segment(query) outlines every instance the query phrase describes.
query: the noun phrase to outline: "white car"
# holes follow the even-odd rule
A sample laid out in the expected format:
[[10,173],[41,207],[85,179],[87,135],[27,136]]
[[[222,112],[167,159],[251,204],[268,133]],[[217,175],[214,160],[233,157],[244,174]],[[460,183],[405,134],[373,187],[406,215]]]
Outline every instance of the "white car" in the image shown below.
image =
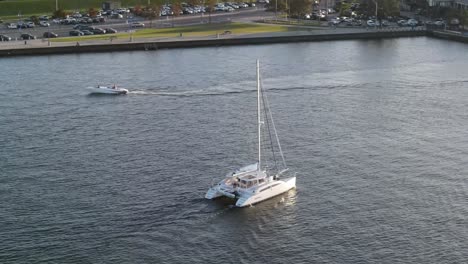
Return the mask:
[[138,27],[143,27],[146,25],[144,23],[138,22],[133,22],[131,25],[131,27],[135,28]]
[[373,20],[368,20],[367,22],[367,26],[372,27],[373,27],[377,26],[376,22]]
[[10,29],[16,29],[17,27],[18,26],[14,23],[9,23],[8,25],[7,23],[7,28]]
[[409,26],[413,26],[413,27],[418,25],[418,21],[414,19],[410,19],[407,21],[407,25]]
[[45,21],[41,21],[39,22],[40,26],[44,27],[48,27],[51,25],[47,22]]

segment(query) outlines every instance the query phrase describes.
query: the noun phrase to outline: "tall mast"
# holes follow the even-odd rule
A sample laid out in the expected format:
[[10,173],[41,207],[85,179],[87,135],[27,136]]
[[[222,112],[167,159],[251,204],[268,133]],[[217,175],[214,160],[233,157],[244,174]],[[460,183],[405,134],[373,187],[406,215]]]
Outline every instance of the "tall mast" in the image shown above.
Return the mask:
[[260,98],[261,94],[260,93],[260,79],[259,64],[259,60],[257,60],[256,63],[257,63],[256,67],[257,81],[257,107],[258,127],[258,171],[262,170],[261,169],[261,121],[261,117],[260,102],[261,104]]

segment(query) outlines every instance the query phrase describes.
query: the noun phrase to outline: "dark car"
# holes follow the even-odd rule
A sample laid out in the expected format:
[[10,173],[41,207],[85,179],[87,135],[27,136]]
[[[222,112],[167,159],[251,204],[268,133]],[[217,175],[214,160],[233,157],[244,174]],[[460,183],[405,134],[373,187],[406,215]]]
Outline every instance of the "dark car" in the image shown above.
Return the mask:
[[83,35],[94,35],[94,33],[88,30],[84,30],[80,31],[85,34]]
[[18,30],[19,29],[28,28],[27,24],[23,22],[18,22],[17,25]]
[[106,32],[107,31],[101,28],[95,28],[95,29],[91,31],[95,34],[105,34]]
[[44,32],[43,37],[46,38],[57,38],[58,36],[59,35],[53,32]]
[[26,40],[36,39],[36,36],[30,35],[32,34],[25,33],[20,35],[21,39]]
[[0,35],[0,41],[10,41],[11,39],[12,38],[6,35]]
[[113,34],[119,32],[115,29],[111,28],[106,28],[106,30],[105,28],[106,34]]
[[82,36],[85,34],[81,31],[77,30],[73,30],[69,32],[69,35],[72,36]]

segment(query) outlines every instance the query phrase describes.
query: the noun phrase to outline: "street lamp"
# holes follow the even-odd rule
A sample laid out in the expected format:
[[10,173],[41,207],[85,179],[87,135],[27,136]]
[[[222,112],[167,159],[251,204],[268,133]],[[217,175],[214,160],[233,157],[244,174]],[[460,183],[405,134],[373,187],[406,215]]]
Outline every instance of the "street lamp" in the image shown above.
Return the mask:
[[277,19],[277,4],[278,0],[275,0],[275,22]]
[[54,1],[56,2],[55,9],[55,11],[58,11],[58,0]]
[[378,7],[378,1],[376,0],[372,0],[375,4],[375,18],[377,21]]

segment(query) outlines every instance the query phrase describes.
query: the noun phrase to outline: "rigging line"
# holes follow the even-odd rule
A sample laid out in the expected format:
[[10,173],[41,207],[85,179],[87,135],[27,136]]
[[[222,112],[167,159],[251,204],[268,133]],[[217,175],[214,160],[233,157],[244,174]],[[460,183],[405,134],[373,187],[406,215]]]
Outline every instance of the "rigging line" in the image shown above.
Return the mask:
[[[287,166],[282,149],[279,139],[278,135],[274,121],[268,99],[267,95],[265,93],[265,97],[266,105],[268,108],[272,125],[278,146],[279,151],[281,156],[284,167],[285,168],[287,168]],[[262,83],[261,81],[260,84],[262,86]],[[262,90],[263,92],[263,89]]]
[[262,86],[262,82],[260,82],[261,92],[261,96],[264,107],[263,107],[266,124],[267,129],[269,138],[270,140],[270,144],[274,162],[274,168],[277,172],[278,171],[277,162],[273,144],[273,140],[270,127],[269,120],[271,117],[271,111],[270,114],[270,118],[268,118],[268,112],[270,111],[269,106],[266,99],[266,95],[264,91]]

